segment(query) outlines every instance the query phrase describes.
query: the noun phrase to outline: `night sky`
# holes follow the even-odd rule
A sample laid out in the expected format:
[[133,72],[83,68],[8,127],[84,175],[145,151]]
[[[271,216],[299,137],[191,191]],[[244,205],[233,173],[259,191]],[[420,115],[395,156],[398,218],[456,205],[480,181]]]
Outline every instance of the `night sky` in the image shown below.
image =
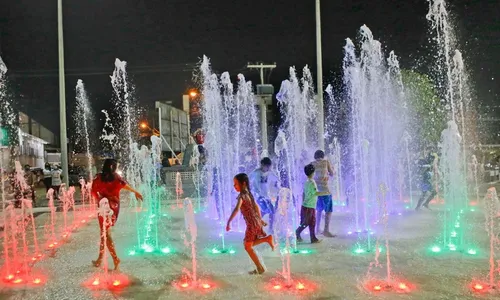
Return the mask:
[[[136,86],[138,101],[142,105],[159,100],[170,100],[180,104],[182,93],[193,86],[192,71],[204,54],[211,58],[213,69],[217,72],[229,71],[234,79],[239,71],[256,83],[259,81],[258,72],[245,69],[247,62],[277,63],[278,67],[268,78],[279,90],[279,83],[287,78],[288,67],[294,65],[299,69],[308,63],[315,74],[315,13],[314,0],[255,0],[251,1],[203,0],[90,0],[63,0],[64,17],[66,81],[69,123],[74,104],[76,80],[81,78],[85,83],[96,111],[109,107],[112,90],[109,77],[114,69],[114,59],[119,58],[129,63],[129,72]],[[9,68],[9,80],[22,96],[18,101],[22,106],[30,108],[32,116],[53,130],[58,131],[58,97],[57,0],[0,0],[0,54]],[[429,53],[429,26],[425,17],[429,4],[424,0],[344,1],[322,0],[322,24],[325,85],[339,74],[346,37],[356,38],[358,28],[365,23],[382,43],[386,51],[395,50],[404,68],[426,69]],[[500,65],[500,26],[496,19],[500,12],[500,0],[464,1],[454,0],[449,9],[453,16],[466,64],[471,67],[471,74],[480,102],[484,104],[498,103],[498,73]]]

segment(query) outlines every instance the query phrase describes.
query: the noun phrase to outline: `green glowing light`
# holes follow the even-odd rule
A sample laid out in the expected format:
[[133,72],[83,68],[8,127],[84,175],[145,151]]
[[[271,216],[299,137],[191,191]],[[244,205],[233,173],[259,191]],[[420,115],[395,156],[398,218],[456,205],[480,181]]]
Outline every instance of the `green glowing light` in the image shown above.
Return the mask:
[[477,251],[474,249],[469,249],[467,252],[468,254],[473,255],[477,254]]
[[215,248],[214,248],[211,250],[212,254],[220,254],[221,252],[219,249]]
[[168,247],[164,247],[166,248],[162,248],[161,251],[161,252],[166,254],[171,253],[171,249]]
[[470,210],[471,212],[475,212],[476,211],[475,208],[471,208]]
[[229,251],[230,254],[234,254],[235,252],[236,251],[232,249],[230,250]]
[[154,251],[154,248],[149,245],[145,244],[141,247],[146,253],[150,253]]
[[410,207],[409,206],[405,206],[405,209],[410,209]]
[[312,253],[312,251],[307,249],[302,249],[304,250],[300,250],[299,253],[304,254],[308,254]]
[[130,256],[132,256],[136,254],[136,251],[134,250],[130,250],[129,253]]
[[457,222],[455,225],[455,228],[459,228],[460,226],[461,225]]
[[456,246],[453,244],[449,244],[448,247],[450,251],[456,251]]
[[353,251],[357,254],[365,253],[366,251],[365,250],[361,248],[358,248]]
[[457,236],[457,232],[453,231],[452,233],[451,231],[451,237],[456,237]]
[[431,249],[432,252],[437,253],[441,252],[441,248],[437,246],[433,246]]

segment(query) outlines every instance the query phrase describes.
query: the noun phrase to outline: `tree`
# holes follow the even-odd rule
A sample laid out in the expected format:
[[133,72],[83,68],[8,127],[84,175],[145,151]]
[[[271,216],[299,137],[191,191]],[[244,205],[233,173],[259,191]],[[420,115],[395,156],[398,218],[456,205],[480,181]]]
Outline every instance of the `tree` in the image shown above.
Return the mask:
[[410,114],[409,124],[413,131],[412,136],[416,137],[416,142],[420,144],[420,147],[431,146],[436,146],[440,139],[441,132],[445,128],[447,119],[445,110],[442,105],[435,86],[429,76],[410,70],[402,70],[401,73]]

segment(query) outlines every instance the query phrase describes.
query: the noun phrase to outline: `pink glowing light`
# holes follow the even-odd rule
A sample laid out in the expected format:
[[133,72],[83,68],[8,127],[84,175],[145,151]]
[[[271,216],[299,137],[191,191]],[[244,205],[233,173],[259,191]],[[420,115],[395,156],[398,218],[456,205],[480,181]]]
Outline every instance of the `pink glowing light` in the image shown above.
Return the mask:
[[381,291],[382,289],[383,288],[379,285],[376,285],[372,288],[376,291]]
[[478,283],[474,285],[473,288],[478,291],[480,291],[484,289],[484,286],[481,284]]
[[118,286],[122,283],[118,280],[114,280],[113,282],[113,286]]
[[10,281],[10,280],[14,279],[14,275],[12,274],[10,274],[5,278]]
[[398,287],[400,287],[398,288],[404,290],[408,289],[407,285],[404,283],[399,283]]
[[99,285],[99,280],[100,279],[96,278],[95,279],[92,283],[92,285],[96,286]]
[[35,278],[33,281],[34,284],[40,284],[41,283],[41,279],[39,278]]
[[281,288],[281,285],[275,285],[274,284],[273,289],[278,290],[282,289]]
[[300,282],[296,285],[296,288],[299,290],[304,290],[305,288],[304,284]]
[[82,220],[81,223],[86,223],[86,220]]
[[21,278],[17,278],[17,279],[12,282],[16,284],[22,283],[23,280]]
[[189,285],[187,282],[185,282],[180,285],[182,288],[186,288],[190,286]]

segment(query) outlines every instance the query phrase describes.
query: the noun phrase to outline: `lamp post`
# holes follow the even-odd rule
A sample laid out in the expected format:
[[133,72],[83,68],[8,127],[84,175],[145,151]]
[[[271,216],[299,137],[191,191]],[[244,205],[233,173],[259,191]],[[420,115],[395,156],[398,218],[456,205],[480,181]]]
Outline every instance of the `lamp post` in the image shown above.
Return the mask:
[[67,187],[69,183],[68,168],[68,159],[67,138],[66,115],[65,83],[64,58],[64,50],[63,29],[62,6],[62,0],[58,0],[58,43],[59,65],[59,89],[60,129],[60,137],[61,159],[61,166],[63,173],[63,180]]
[[322,53],[321,30],[321,21],[320,0],[315,0],[316,22],[316,34],[317,68],[317,93],[318,115],[318,145],[320,150],[325,150],[324,131],[324,118],[323,95],[323,83],[322,60]]

